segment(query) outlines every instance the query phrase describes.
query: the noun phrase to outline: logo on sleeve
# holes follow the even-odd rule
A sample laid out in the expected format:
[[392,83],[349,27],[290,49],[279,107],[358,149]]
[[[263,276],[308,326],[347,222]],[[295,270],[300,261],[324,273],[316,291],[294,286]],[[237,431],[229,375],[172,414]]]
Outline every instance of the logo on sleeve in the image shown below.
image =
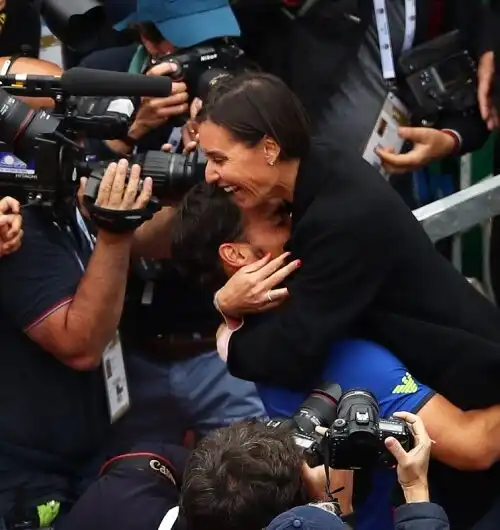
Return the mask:
[[418,385],[414,380],[410,373],[407,372],[402,378],[402,382],[393,389],[392,394],[415,394],[418,390]]

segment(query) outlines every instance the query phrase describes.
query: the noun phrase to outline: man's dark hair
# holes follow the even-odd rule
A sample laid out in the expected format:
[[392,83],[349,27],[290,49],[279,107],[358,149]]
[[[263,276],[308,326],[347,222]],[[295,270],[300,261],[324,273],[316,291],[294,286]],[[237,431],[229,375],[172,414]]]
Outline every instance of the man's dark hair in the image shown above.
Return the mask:
[[307,503],[307,496],[301,478],[302,458],[289,430],[285,428],[272,428],[257,422],[235,424],[229,427],[216,430],[201,441],[188,460],[185,470],[181,495],[181,509],[189,530],[254,530],[264,528],[278,515],[292,508]]
[[297,96],[277,77],[271,74],[256,72],[248,72],[216,84],[211,90],[199,117],[200,122],[208,120],[228,130],[234,138],[251,147],[255,146],[265,137],[273,138],[281,148],[280,158],[284,160],[291,159],[301,159],[308,153],[310,144],[310,133],[308,117]]
[[228,193],[216,185],[202,182],[195,186],[186,194],[171,223],[172,257],[181,272],[193,280],[210,289],[218,289],[226,282],[227,278],[222,267],[218,252],[220,245],[231,242],[244,241],[244,229],[241,211],[232,201]]

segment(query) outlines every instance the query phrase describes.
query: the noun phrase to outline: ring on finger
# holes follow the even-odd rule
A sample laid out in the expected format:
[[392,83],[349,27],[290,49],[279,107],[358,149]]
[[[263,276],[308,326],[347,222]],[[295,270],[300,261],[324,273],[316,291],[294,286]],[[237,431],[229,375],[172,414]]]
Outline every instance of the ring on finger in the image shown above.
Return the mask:
[[274,301],[272,297],[272,293],[270,289],[267,293],[267,298],[270,303],[272,303]]

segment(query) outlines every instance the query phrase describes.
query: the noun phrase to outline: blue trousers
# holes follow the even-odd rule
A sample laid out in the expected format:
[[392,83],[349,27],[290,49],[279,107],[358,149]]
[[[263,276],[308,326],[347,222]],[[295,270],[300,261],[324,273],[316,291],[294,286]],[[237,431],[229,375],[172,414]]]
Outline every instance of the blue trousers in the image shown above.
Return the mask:
[[[166,443],[183,445],[186,430],[192,429],[203,436],[212,430],[249,418],[263,418],[267,416],[262,402],[257,393],[255,384],[237,379],[229,374],[226,365],[214,350],[184,361],[172,363],[167,361],[134,354],[127,356],[126,361],[131,403],[131,408],[112,428],[112,435],[106,447],[84,473],[85,477],[94,478],[104,460],[116,454],[128,451],[139,443]],[[84,481],[84,486],[88,485],[88,481]]]

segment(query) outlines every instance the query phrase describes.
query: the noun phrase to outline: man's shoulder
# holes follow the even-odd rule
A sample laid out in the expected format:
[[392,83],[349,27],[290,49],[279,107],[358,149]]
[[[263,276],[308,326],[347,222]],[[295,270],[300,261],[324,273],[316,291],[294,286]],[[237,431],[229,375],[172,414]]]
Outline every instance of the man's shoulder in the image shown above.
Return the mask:
[[87,56],[81,63],[80,66],[84,68],[115,71],[127,71],[131,61],[137,49],[137,44],[132,44],[132,45],[117,47],[96,51]]
[[367,389],[379,400],[381,415],[389,415],[398,410],[407,410],[415,413],[434,393],[431,389],[419,382],[408,370],[404,363],[388,350],[380,345],[365,340],[345,340],[336,342],[331,351],[330,356],[325,368],[325,373],[330,375],[346,390],[353,388]]

